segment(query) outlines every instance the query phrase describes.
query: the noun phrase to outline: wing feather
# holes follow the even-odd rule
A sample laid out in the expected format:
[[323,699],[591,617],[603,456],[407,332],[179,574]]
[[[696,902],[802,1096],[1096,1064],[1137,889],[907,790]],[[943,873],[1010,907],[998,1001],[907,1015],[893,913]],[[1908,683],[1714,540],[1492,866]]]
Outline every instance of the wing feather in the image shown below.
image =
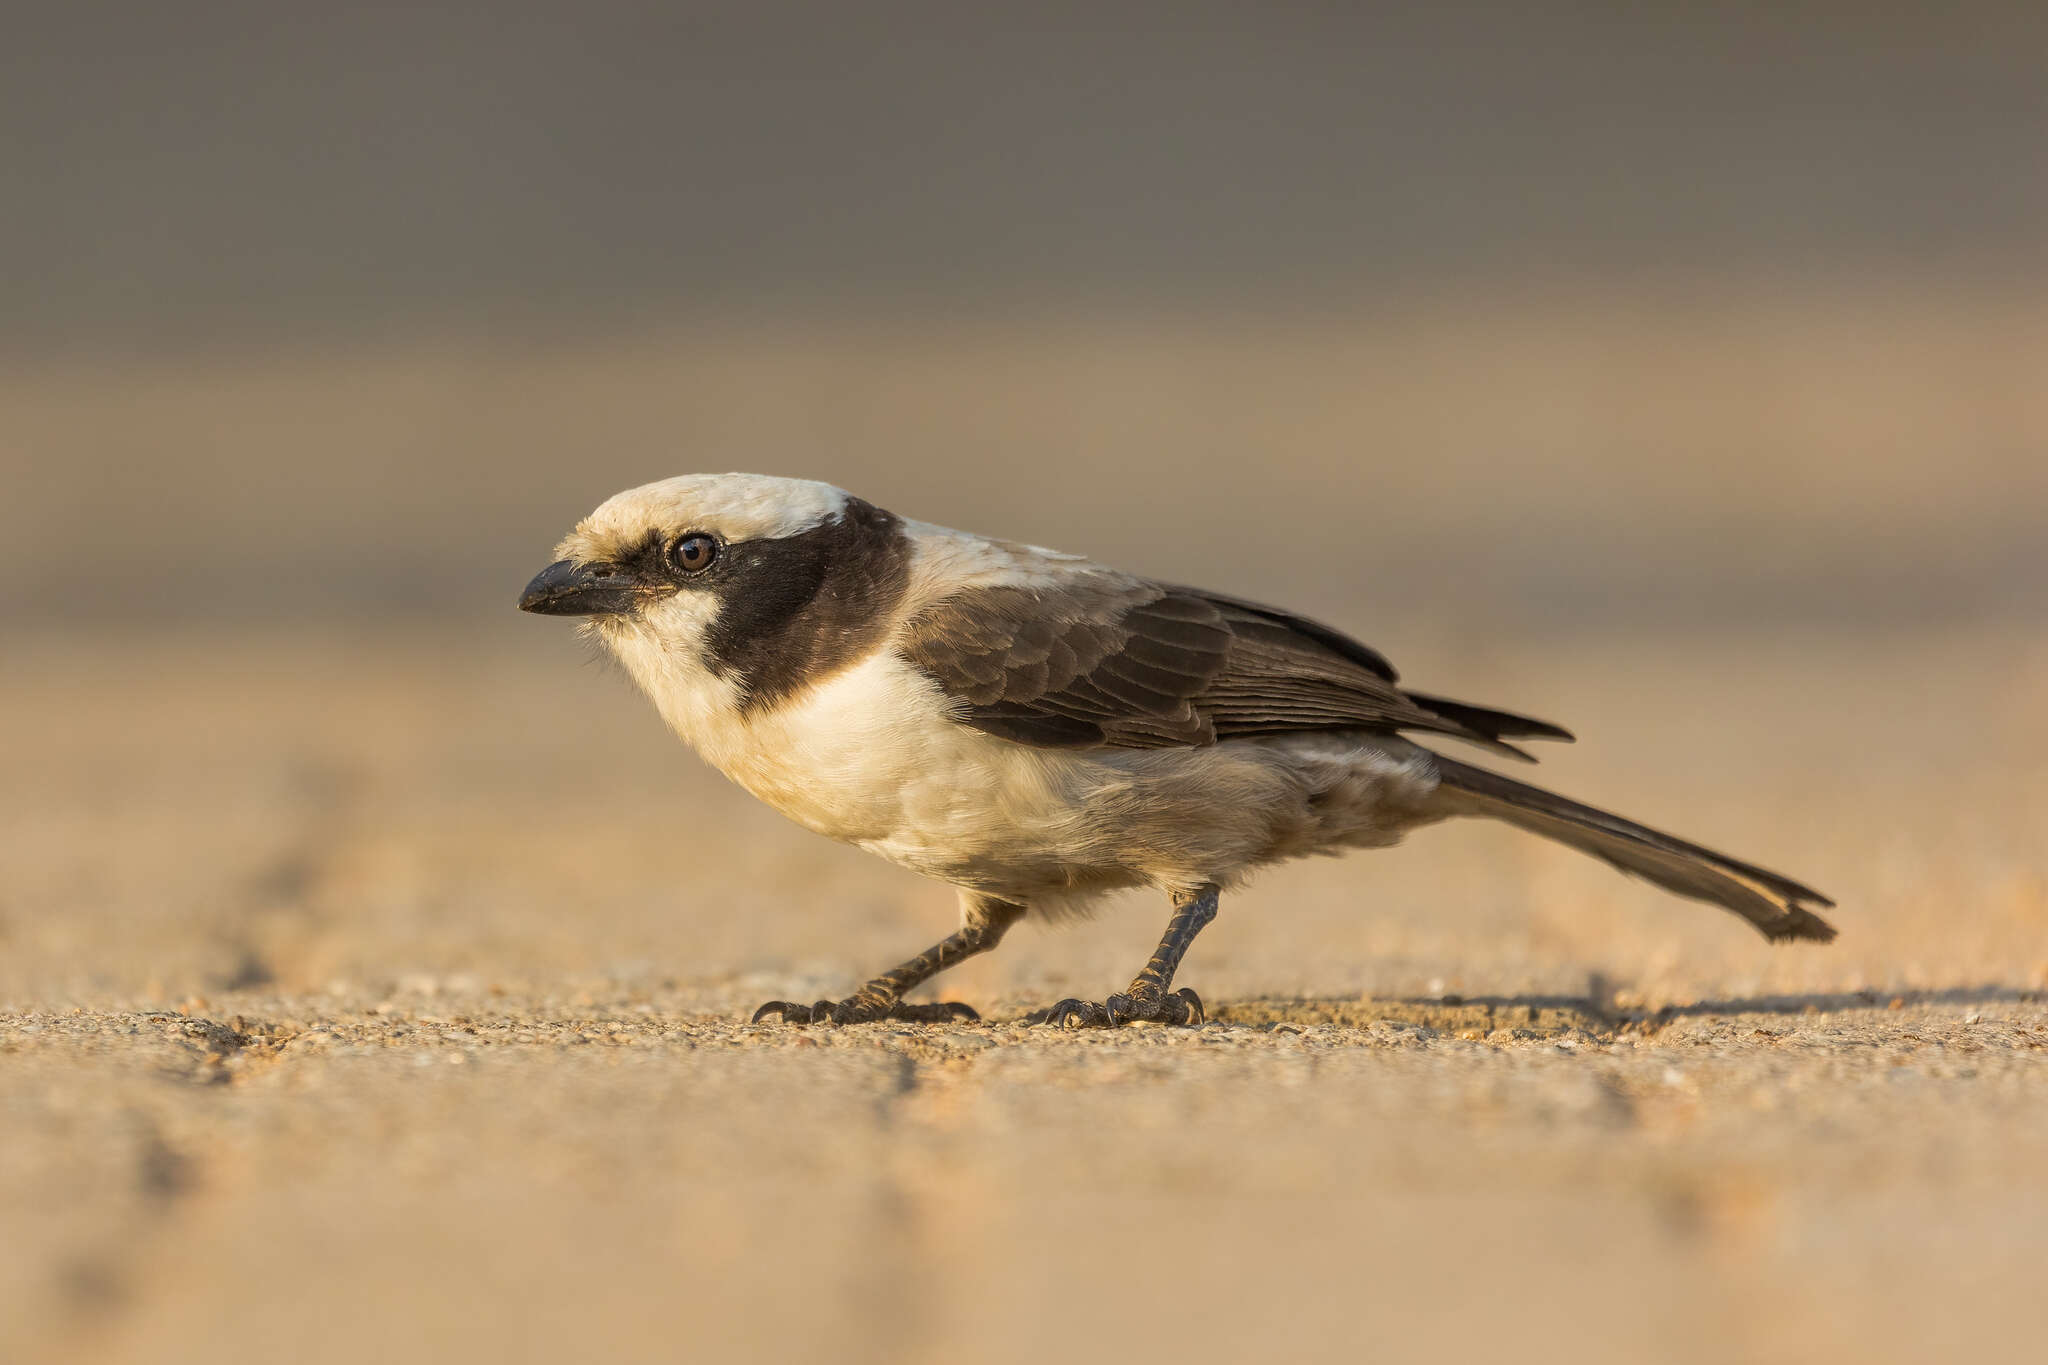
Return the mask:
[[1446,734],[1523,758],[1508,737],[1570,738],[1555,726],[1502,712],[1405,693],[1392,666],[1376,651],[1327,626],[1279,609],[1190,588],[1160,584],[1091,566],[1070,568],[1039,581],[974,586],[957,591],[915,613],[904,629],[900,650],[960,705],[961,722],[1012,741],[1043,747],[1167,747],[1207,745],[1232,736],[1326,729],[1418,730]]

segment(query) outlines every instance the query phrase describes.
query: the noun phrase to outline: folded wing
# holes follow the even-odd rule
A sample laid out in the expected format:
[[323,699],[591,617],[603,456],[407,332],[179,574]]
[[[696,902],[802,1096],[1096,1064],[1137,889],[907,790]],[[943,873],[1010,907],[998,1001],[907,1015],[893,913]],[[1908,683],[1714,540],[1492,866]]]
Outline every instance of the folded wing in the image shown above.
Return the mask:
[[1397,673],[1379,653],[1331,628],[1277,608],[1099,570],[961,590],[918,612],[908,623],[900,648],[959,705],[962,723],[1016,742],[1055,748],[1201,746],[1236,736],[1333,729],[1413,730],[1444,734],[1527,759],[1508,738],[1572,738],[1559,727],[1500,711],[1406,693],[1397,686]]

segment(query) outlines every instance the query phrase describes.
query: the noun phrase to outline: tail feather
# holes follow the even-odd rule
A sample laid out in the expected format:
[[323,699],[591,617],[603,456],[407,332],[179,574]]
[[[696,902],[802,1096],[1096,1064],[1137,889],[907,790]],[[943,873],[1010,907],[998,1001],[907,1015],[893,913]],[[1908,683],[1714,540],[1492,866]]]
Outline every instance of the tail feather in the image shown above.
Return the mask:
[[1440,806],[1446,814],[1487,816],[1571,846],[1681,896],[1716,904],[1742,917],[1772,941],[1808,940],[1826,942],[1836,937],[1836,929],[1807,906],[1831,907],[1834,903],[1820,893],[1786,877],[1512,779],[1438,755]]

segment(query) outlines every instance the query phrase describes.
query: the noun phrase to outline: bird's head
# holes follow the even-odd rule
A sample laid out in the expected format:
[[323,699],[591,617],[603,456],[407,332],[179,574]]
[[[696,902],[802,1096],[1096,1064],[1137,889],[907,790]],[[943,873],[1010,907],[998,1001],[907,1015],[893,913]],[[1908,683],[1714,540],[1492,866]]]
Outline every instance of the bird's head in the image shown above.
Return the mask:
[[526,612],[584,617],[650,692],[680,677],[705,673],[724,684],[742,710],[790,694],[864,653],[887,626],[907,583],[910,548],[900,519],[835,487],[817,482],[744,474],[679,476],[616,494],[587,517],[556,547],[556,560],[529,582],[518,604]]

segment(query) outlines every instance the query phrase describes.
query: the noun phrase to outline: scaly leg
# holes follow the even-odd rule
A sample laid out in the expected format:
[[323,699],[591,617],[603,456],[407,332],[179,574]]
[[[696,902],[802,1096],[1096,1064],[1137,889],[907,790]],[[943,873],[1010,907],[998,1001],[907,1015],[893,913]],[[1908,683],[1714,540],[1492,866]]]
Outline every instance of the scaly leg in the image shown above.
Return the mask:
[[772,1013],[778,1013],[786,1023],[840,1025],[890,1019],[918,1022],[943,1022],[980,1019],[974,1008],[958,1001],[910,1005],[901,1001],[901,995],[962,960],[994,948],[1026,911],[1021,905],[973,893],[962,892],[962,928],[927,951],[863,985],[853,996],[841,1001],[821,1000],[809,1006],[780,1000],[766,1002],[753,1015],[756,1024]]
[[1186,988],[1168,993],[1176,970],[1198,933],[1216,917],[1220,891],[1213,885],[1192,894],[1174,897],[1176,909],[1154,954],[1124,993],[1113,995],[1099,1003],[1067,998],[1049,1009],[1043,1022],[1065,1028],[1114,1027],[1127,1022],[1146,1021],[1195,1026],[1206,1020],[1202,1002],[1193,990]]

